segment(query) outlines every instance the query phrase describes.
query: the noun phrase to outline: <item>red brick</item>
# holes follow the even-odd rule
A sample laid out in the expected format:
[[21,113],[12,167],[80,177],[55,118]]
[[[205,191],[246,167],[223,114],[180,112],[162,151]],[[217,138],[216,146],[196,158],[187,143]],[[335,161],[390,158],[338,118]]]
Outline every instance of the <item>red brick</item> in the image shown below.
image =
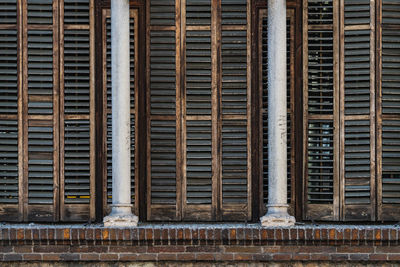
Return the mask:
[[388,257],[387,254],[370,254],[369,256],[369,260],[376,261],[386,261]]
[[130,230],[132,229],[124,229],[122,235],[123,233],[123,240],[127,241],[131,241],[131,235]]
[[381,230],[379,229],[375,229],[374,234],[375,241],[376,240],[381,240]]
[[388,260],[393,261],[400,261],[400,254],[388,254]]
[[252,257],[253,260],[256,261],[271,261],[272,259],[272,254],[253,254]]
[[157,259],[157,254],[152,254],[146,253],[148,254],[138,254],[138,261],[156,261]]
[[[71,231],[71,240],[79,240],[79,234],[78,229],[74,228],[72,228]],[[49,238],[50,240],[50,236],[49,234]]]
[[42,255],[40,254],[23,254],[23,260],[26,261],[41,261],[42,259]]
[[17,253],[32,253],[33,251],[32,246],[14,246],[14,252]]
[[339,246],[341,247],[337,247],[337,253],[374,253],[374,247],[370,246]]
[[260,233],[261,240],[267,240],[267,230],[265,229],[261,229],[261,235]]
[[225,252],[230,253],[261,253],[262,251],[261,247],[257,246],[258,247],[252,246],[233,246],[231,247],[227,247],[225,248]]
[[95,238],[97,240],[102,240],[102,234],[101,229],[97,228],[96,228],[94,232]]
[[297,240],[298,238],[297,229],[290,229],[290,239],[293,240]]
[[389,230],[387,229],[383,229],[382,232],[382,240],[387,241],[389,240]]
[[275,231],[272,229],[267,229],[267,239],[270,240],[274,240],[275,238]]
[[285,240],[289,240],[289,229],[282,229],[282,239]]
[[280,252],[280,247],[276,246],[270,246],[266,247],[263,247],[263,252],[266,253],[275,253]]
[[[147,252],[150,253],[157,253],[174,252],[183,252],[185,251],[185,247],[183,246],[151,246],[147,248]],[[144,247],[143,247],[141,248],[146,248]]]
[[197,261],[213,261],[215,260],[215,256],[214,254],[204,253],[197,253],[195,256]]
[[53,246],[39,245],[33,247],[33,252],[44,253],[65,253],[70,251],[70,246]]
[[161,261],[173,261],[177,260],[177,254],[170,253],[168,254],[158,254],[158,260]]
[[292,257],[293,260],[297,260],[302,261],[311,259],[310,258],[310,254],[300,254],[294,253]]
[[320,229],[314,229],[314,238],[312,239],[317,240],[321,240],[321,234]]
[[186,246],[185,251],[186,252],[220,252],[221,248],[217,246]]
[[326,229],[321,229],[321,240],[328,240],[328,230]]
[[80,260],[87,261],[98,261],[100,257],[99,256],[101,255],[94,253],[82,253],[84,254],[80,254]]
[[329,229],[329,231],[328,236],[329,240],[335,240],[336,238],[336,233],[335,229]]
[[46,253],[44,254],[42,254],[42,260],[45,261],[59,261],[61,256],[61,254],[55,253],[49,253],[51,254]]
[[272,259],[278,261],[288,261],[292,259],[292,254],[288,253],[277,253],[272,256]]
[[298,229],[298,239],[300,240],[304,240],[305,238],[305,234],[304,229]]
[[233,261],[234,255],[235,254],[229,253],[219,253],[215,255],[215,259],[218,261]]
[[252,260],[252,254],[244,253],[236,253],[238,254],[234,254],[234,260],[237,261],[248,261]]
[[[9,253],[13,251],[13,246],[0,246],[0,253]],[[14,247],[14,251],[15,249],[17,247]]]
[[185,261],[194,261],[195,259],[195,254],[193,253],[179,253],[177,257],[178,260]]
[[231,242],[233,240],[237,240],[236,233],[236,229],[230,229],[229,234]]
[[300,254],[301,253],[335,253],[336,251],[336,247],[328,246],[300,246],[298,250]]
[[375,252],[378,253],[397,253],[395,254],[399,253],[400,255],[400,246],[379,246],[378,248],[377,246]]
[[146,240],[151,241],[153,240],[153,229],[149,228],[150,229],[146,229]]
[[103,261],[113,261],[118,260],[118,254],[100,254],[100,260]]
[[139,255],[137,254],[120,254],[119,257],[119,261],[137,261],[139,259]]
[[109,248],[109,252],[112,253],[126,253],[124,252],[133,253],[145,253],[146,251],[146,246],[115,246],[111,245]]
[[329,254],[310,254],[311,260],[322,261],[326,261],[330,259]]
[[280,229],[275,229],[275,240],[280,241],[282,240],[282,230]]
[[25,236],[24,238],[24,229],[18,229],[16,235],[16,239],[19,240],[24,240]]

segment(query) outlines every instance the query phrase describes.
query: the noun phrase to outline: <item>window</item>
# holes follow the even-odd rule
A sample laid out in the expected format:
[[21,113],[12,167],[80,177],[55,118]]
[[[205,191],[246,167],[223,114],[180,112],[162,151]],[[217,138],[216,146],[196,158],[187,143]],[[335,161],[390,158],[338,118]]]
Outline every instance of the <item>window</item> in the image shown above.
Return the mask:
[[399,101],[400,49],[400,35],[396,33],[400,28],[400,4],[396,1],[383,0],[379,1],[350,1],[304,0],[304,20],[308,23],[303,25],[304,93],[305,112],[304,127],[304,144],[307,154],[304,165],[305,191],[304,219],[355,221],[398,220],[400,193],[399,189],[400,177],[399,121],[400,117]]
[[94,35],[91,29],[93,4],[88,0],[77,1],[65,0],[21,1],[6,0],[0,2],[0,174],[0,219],[6,221],[87,221],[94,218],[94,119],[93,52],[92,43]]

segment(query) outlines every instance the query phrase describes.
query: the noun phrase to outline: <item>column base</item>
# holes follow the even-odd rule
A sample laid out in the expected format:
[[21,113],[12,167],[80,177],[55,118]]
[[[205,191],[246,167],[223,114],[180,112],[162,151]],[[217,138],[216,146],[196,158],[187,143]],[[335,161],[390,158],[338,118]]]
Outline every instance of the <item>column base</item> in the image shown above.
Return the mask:
[[261,224],[264,227],[281,227],[292,226],[294,225],[296,221],[294,217],[288,214],[287,209],[287,205],[266,205],[268,206],[268,210],[267,214],[260,218]]
[[112,209],[111,213],[108,216],[104,217],[103,222],[105,227],[137,227],[138,223],[138,217],[131,212],[131,205],[121,205],[116,204],[118,205],[111,205]]

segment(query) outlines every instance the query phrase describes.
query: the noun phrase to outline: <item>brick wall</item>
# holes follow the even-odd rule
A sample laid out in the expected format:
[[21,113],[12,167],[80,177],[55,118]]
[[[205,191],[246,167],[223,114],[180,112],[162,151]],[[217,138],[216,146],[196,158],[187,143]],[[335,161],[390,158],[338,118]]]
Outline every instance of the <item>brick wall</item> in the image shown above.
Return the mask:
[[173,226],[151,225],[143,226],[133,229],[111,229],[93,226],[88,227],[70,226],[36,226],[22,225],[4,226],[0,228],[0,259],[4,262],[26,262],[32,261],[55,262],[113,262],[117,261],[132,262],[248,262],[265,262],[269,261],[280,262],[316,261],[337,262],[341,261],[370,262],[400,261],[399,232],[400,228],[396,226],[361,226],[357,227],[343,226],[311,227],[313,226],[300,227],[267,229],[255,224],[229,227],[223,225],[191,226]]

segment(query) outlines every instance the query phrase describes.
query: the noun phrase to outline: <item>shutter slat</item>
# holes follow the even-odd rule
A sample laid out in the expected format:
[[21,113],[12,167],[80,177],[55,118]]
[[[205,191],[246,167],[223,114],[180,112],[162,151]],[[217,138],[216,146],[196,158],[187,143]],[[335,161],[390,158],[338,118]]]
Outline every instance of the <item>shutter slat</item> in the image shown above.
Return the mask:
[[308,0],[308,24],[332,24],[333,22],[333,0]]
[[382,3],[382,23],[385,24],[390,24],[399,25],[400,23],[400,2],[397,0],[383,0]]
[[151,137],[150,135],[151,148],[151,204],[176,204],[176,121],[161,121],[153,120],[151,123]]
[[28,107],[28,114],[36,114],[49,115],[53,114],[53,101],[52,97],[53,93],[53,35],[52,31],[44,30],[28,30],[28,93],[29,97],[33,96],[37,97],[33,100],[29,98]]
[[176,99],[176,73],[175,52],[176,48],[175,37],[175,31],[151,31],[150,36],[150,89],[151,115],[175,115]]
[[65,30],[64,37],[64,106],[64,114],[89,114],[90,104],[90,47],[90,34],[88,30]]
[[19,192],[18,187],[18,122],[13,120],[0,120],[0,204],[17,204]]
[[89,203],[90,195],[90,122],[87,120],[66,120],[64,130],[64,160],[65,178],[64,182],[65,188],[65,203]]
[[52,24],[53,22],[53,1],[51,0],[39,0],[41,1],[33,0],[27,0],[28,24]]
[[64,0],[64,24],[89,24],[89,4],[90,0]]
[[211,147],[212,140],[211,121],[187,121],[187,152],[186,156],[187,188],[187,204],[211,204],[212,196],[212,170]]
[[221,0],[221,12],[222,10],[221,21],[222,25],[247,25],[247,1],[245,0]]
[[150,0],[150,25],[153,26],[174,26],[175,24],[175,0]]
[[370,22],[370,0],[344,0],[344,21],[345,25],[352,25],[369,24]]
[[17,30],[0,30],[0,114],[17,114],[18,89],[17,85],[18,79],[17,71],[18,73],[17,64]]
[[16,24],[17,22],[17,0],[0,0],[0,24]]
[[187,26],[202,25],[210,25],[211,23],[211,0],[187,0],[186,3],[186,24]]

